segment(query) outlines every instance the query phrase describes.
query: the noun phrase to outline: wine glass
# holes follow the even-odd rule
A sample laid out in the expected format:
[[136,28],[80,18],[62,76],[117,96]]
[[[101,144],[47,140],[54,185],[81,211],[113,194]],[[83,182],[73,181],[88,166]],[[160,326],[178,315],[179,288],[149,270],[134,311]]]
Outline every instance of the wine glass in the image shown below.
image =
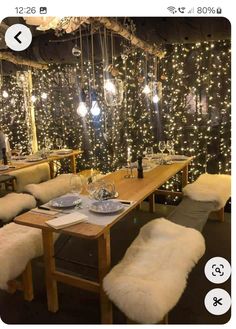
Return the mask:
[[146,147],[146,156],[149,161],[152,159],[153,155],[153,147]]
[[72,194],[79,195],[81,193],[83,185],[82,183],[82,179],[81,179],[80,175],[75,174],[71,174],[70,181],[70,189]]
[[159,142],[158,146],[160,151],[161,151],[162,155],[162,164],[164,162],[163,159],[163,152],[164,152],[166,148],[166,144],[165,141],[159,141]]
[[63,140],[60,138],[56,138],[56,145],[57,145],[59,149],[61,149],[63,145]]
[[84,185],[86,190],[88,193],[90,197],[90,198],[94,198],[94,194],[97,189],[97,176],[99,175],[95,174],[92,174],[88,176],[87,177],[83,176]]
[[23,148],[21,144],[19,144],[19,143],[15,145],[15,151],[19,159],[20,159],[22,152]]
[[51,142],[49,138],[46,138],[45,140],[45,144],[44,142],[46,150],[49,151],[51,146]]
[[173,141],[169,140],[166,142],[166,149],[167,149],[169,153],[169,158],[168,156],[169,160],[169,163],[172,163],[172,159],[171,155],[173,154],[173,150],[174,146]]

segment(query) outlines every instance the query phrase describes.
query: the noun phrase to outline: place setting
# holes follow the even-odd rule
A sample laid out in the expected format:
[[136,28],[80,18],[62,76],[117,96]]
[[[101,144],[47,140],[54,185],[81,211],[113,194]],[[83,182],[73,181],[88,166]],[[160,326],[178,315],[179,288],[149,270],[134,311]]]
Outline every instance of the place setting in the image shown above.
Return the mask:
[[115,188],[115,184],[112,182],[101,180],[97,180],[95,176],[91,176],[87,178],[75,174],[71,174],[70,181],[70,191],[64,195],[57,197],[31,211],[35,213],[50,215],[57,217],[47,221],[46,223],[56,229],[59,229],[82,222],[95,223],[100,225],[104,225],[114,220],[117,215],[124,210],[130,207],[134,202],[129,200],[121,200],[117,199],[119,195]]

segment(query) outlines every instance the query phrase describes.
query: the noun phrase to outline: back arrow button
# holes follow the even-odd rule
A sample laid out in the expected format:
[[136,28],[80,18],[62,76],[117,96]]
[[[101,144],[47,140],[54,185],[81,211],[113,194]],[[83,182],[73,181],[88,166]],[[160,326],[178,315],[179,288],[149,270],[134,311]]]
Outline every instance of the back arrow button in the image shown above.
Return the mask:
[[17,42],[21,44],[22,42],[18,37],[23,33],[20,31],[14,36],[14,40],[15,38]]
[[11,50],[16,51],[22,51],[28,48],[30,45],[32,41],[32,35],[31,31],[26,25],[20,24],[12,24],[6,31],[5,36],[5,40],[6,44]]

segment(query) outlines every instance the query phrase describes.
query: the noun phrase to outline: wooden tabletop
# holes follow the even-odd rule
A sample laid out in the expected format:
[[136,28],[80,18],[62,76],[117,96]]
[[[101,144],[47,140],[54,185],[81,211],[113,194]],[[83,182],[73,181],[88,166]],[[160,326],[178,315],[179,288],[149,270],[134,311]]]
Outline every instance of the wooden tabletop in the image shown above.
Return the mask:
[[[144,173],[144,179],[132,178],[124,178],[126,171],[124,170],[119,170],[108,175],[103,178],[104,180],[113,181],[116,187],[116,190],[119,194],[119,199],[136,201],[132,206],[125,210],[110,224],[105,227],[88,223],[80,223],[60,230],[61,233],[83,237],[89,239],[94,239],[102,234],[133,209],[157,189],[173,176],[187,166],[191,162],[192,158],[188,158],[187,160],[167,165],[160,165],[156,167],[148,172]],[[53,229],[45,223],[48,220],[53,218],[53,216],[42,214],[37,214],[29,211],[15,218],[15,222],[19,224],[52,231]],[[136,174],[135,169],[133,174]]]
[[13,167],[3,171],[0,171],[0,174],[8,174],[14,171],[33,166],[43,163],[47,163],[52,161],[61,160],[65,158],[70,158],[68,157],[76,156],[82,153],[82,151],[80,150],[74,150],[70,153],[64,154],[58,155],[60,154],[55,154],[51,155],[47,158],[43,159],[39,161],[34,162],[20,161],[11,161],[10,167]]

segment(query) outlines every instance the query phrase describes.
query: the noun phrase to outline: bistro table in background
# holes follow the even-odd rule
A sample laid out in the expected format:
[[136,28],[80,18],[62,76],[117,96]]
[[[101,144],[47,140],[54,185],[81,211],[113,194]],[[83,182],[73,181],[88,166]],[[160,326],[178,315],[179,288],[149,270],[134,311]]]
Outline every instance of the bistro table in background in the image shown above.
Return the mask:
[[146,173],[143,179],[134,178],[130,179],[124,179],[124,170],[119,170],[108,175],[102,179],[113,181],[119,194],[119,199],[126,200],[131,200],[135,202],[130,206],[126,208],[120,213],[116,217],[110,224],[104,226],[97,224],[81,223],[56,231],[64,234],[86,239],[95,239],[98,243],[98,282],[85,279],[72,275],[67,274],[57,270],[55,265],[53,235],[54,230],[44,222],[52,218],[52,216],[43,214],[37,214],[32,212],[28,212],[15,218],[15,223],[42,229],[42,233],[44,252],[44,259],[46,283],[48,310],[54,312],[58,310],[59,306],[58,302],[57,281],[86,290],[98,293],[100,294],[101,318],[101,323],[106,324],[112,324],[112,304],[103,290],[102,285],[103,279],[109,271],[111,267],[110,230],[112,226],[127,215],[131,211],[139,205],[142,201],[151,196],[153,201],[153,195],[159,187],[176,174],[182,170],[182,186],[186,186],[188,179],[188,165],[193,158],[186,159],[186,160],[168,165],[162,165],[158,166]]
[[52,179],[54,176],[54,161],[59,161],[68,158],[70,161],[70,168],[72,173],[76,173],[76,157],[83,153],[82,152],[81,150],[73,150],[72,152],[68,153],[60,154],[56,154],[56,151],[55,153],[50,155],[46,158],[38,161],[31,162],[27,162],[27,160],[12,160],[11,163],[10,168],[7,169],[0,172],[2,174],[9,174],[13,171],[19,170],[25,168],[37,165],[43,163],[49,163],[50,169],[50,175]]

